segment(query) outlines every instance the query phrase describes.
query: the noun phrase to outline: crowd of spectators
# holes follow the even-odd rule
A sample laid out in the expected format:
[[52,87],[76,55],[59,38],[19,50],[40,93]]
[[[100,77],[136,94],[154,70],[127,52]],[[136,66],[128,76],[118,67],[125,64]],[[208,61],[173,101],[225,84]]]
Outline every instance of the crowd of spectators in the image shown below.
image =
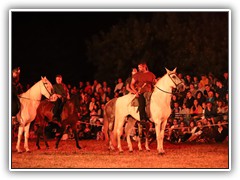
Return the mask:
[[[184,76],[180,72],[178,75],[181,80],[185,83],[186,88],[184,92],[172,95],[171,106],[172,112],[167,122],[165,133],[165,139],[172,142],[221,142],[227,139],[228,135],[228,74],[226,71],[222,76],[217,78],[211,73],[198,76],[196,75],[192,76],[188,74]],[[124,95],[127,93],[124,81],[120,78],[118,78],[114,87],[109,86],[107,82],[99,82],[96,79],[92,82],[89,81],[85,82],[80,81],[77,86],[67,85],[70,96],[77,95],[79,96],[78,116],[79,117],[78,130],[78,135],[80,139],[95,139],[100,140],[104,139],[103,132],[103,111],[106,103],[111,99],[115,97],[119,97]],[[65,132],[70,140],[74,136],[71,131],[71,127],[68,127]]]

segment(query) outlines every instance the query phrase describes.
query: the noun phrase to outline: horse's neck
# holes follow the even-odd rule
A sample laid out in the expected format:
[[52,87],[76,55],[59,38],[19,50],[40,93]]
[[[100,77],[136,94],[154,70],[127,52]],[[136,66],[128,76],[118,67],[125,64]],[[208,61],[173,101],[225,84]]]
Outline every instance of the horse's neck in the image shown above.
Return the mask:
[[153,95],[152,99],[153,98],[157,100],[161,103],[166,103],[170,105],[171,99],[172,88],[170,86],[166,86],[167,82],[166,76],[162,77],[159,81],[159,82],[156,83],[156,88],[155,86]]
[[31,99],[37,100],[41,100],[42,95],[40,91],[39,82],[34,85],[24,93],[22,95],[24,98],[25,96]]

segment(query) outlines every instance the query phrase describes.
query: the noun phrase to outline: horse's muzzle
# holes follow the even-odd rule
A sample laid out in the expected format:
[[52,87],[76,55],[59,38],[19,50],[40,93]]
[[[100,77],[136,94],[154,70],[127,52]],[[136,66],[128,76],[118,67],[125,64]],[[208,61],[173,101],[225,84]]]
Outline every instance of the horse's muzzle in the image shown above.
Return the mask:
[[180,92],[186,91],[185,90],[185,86],[182,82],[182,84],[180,84],[177,86],[177,90]]

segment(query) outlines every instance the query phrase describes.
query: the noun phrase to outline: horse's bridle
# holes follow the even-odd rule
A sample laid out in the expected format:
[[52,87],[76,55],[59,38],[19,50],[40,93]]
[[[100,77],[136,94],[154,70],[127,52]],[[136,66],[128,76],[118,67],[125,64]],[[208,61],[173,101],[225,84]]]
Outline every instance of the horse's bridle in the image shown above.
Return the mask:
[[54,94],[50,92],[49,91],[46,86],[46,84],[49,84],[45,82],[43,82],[43,84],[46,90],[49,94],[50,95],[49,98]]
[[[171,75],[176,75],[176,77],[177,77],[176,73],[169,73],[168,75],[169,77],[175,85],[177,89],[177,87],[181,84],[183,84],[183,82],[181,80],[180,78],[180,83],[177,84],[172,78]],[[162,89],[156,86],[155,85],[156,88],[165,93],[172,94],[177,94],[175,93],[169,92]]]

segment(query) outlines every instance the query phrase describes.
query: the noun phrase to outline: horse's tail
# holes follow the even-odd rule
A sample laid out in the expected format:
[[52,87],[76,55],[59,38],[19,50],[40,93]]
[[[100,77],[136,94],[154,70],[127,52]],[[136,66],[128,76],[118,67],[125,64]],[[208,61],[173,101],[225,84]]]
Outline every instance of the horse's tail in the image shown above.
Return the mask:
[[113,127],[115,122],[115,106],[117,98],[115,98],[111,100],[105,105],[103,121],[104,127],[104,131],[105,141],[108,143],[110,140],[112,143],[113,138],[112,140],[111,132],[113,131]]

